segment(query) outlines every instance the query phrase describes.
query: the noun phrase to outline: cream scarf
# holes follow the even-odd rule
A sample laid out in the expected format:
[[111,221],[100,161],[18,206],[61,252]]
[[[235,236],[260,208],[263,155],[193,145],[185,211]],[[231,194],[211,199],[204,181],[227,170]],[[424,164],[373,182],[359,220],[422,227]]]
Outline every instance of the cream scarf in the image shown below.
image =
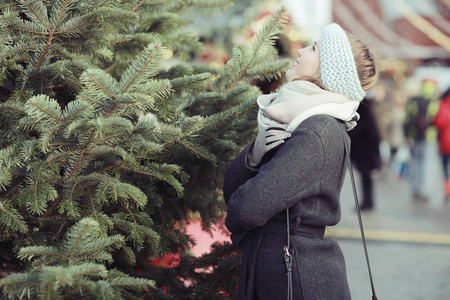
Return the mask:
[[260,131],[266,129],[270,126],[280,122],[288,125],[287,131],[292,132],[299,126],[301,122],[314,115],[325,114],[344,121],[348,131],[356,126],[356,121],[360,118],[356,111],[360,102],[351,100],[344,95],[323,90],[313,83],[306,81],[293,81],[284,85],[279,92],[266,95],[262,95],[258,97],[257,102],[259,106],[258,119],[258,126]]

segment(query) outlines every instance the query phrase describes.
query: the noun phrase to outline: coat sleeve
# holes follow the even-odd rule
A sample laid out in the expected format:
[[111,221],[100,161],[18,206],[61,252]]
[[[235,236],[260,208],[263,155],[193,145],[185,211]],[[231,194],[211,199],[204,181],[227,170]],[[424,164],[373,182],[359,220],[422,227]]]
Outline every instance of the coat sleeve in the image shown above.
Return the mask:
[[250,148],[252,147],[253,143],[251,143],[240,152],[229,165],[224,179],[223,190],[224,199],[227,204],[228,202],[234,192],[249,179],[253,177],[258,173],[258,169],[249,167],[247,163],[247,155]]
[[236,190],[229,198],[226,222],[227,228],[233,233],[241,233],[262,226],[275,215],[287,208],[291,207],[300,200],[318,191],[320,187],[320,179],[324,166],[324,150],[320,136],[315,132],[307,128],[303,128],[294,132],[292,137],[288,140],[277,150],[272,159],[261,167],[255,176],[249,179]]

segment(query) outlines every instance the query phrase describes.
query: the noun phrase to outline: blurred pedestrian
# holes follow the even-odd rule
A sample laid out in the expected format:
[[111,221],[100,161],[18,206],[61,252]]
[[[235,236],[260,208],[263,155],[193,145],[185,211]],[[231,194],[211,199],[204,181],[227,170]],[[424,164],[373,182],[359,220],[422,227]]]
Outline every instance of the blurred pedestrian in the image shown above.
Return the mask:
[[435,81],[428,79],[424,79],[418,94],[411,99],[406,107],[407,111],[405,125],[406,136],[408,137],[411,144],[411,158],[409,170],[409,177],[413,198],[415,201],[428,201],[428,196],[426,190],[426,179],[425,175],[426,159],[426,133],[429,126],[432,125],[432,117],[429,111],[429,107],[431,102],[437,99],[437,85]]
[[444,185],[445,197],[447,201],[450,199],[450,177],[449,173],[450,151],[450,86],[444,93],[441,97],[441,100],[438,111],[434,119],[434,124],[438,130],[438,141],[440,154],[441,154],[444,179],[445,180]]
[[403,155],[404,151],[410,151],[406,143],[404,128],[405,118],[405,107],[408,100],[407,94],[401,87],[397,87],[393,90],[392,97],[392,104],[388,113],[390,117],[389,132],[390,157],[388,165],[390,170],[392,167],[398,179],[402,179],[405,173],[406,163],[405,156]]
[[378,128],[372,110],[372,103],[373,101],[370,96],[366,97],[357,110],[358,114],[360,115],[360,119],[354,129],[348,132],[351,139],[351,151],[350,156],[353,164],[361,176],[362,197],[360,205],[360,210],[370,210],[374,208],[373,183],[372,173],[376,169],[380,169],[382,165],[379,147],[380,143],[380,138]]

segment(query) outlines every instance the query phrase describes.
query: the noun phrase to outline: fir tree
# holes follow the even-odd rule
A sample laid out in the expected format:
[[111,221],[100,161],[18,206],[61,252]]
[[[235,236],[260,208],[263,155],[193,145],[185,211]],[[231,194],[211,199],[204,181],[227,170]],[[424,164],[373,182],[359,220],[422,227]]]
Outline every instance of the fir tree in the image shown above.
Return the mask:
[[[198,214],[206,231],[224,215],[224,205],[221,193],[222,176],[229,159],[254,135],[255,99],[261,92],[250,83],[252,79],[272,79],[280,77],[290,63],[277,60],[273,42],[281,32],[284,21],[283,11],[276,12],[252,41],[236,45],[223,71],[200,65],[182,63],[165,70],[161,66],[168,49],[183,59],[202,48],[198,38],[185,28],[188,23],[183,15],[189,9],[203,7],[220,7],[231,2],[222,0],[125,1],[39,0],[0,1],[2,42],[0,65],[4,101],[0,106],[0,242],[17,256],[8,260],[37,258],[14,270],[22,272],[0,279],[0,286],[8,296],[47,298],[70,297],[78,293],[111,299],[134,298],[127,288],[149,286],[152,299],[183,299],[232,297],[237,281],[216,280],[229,266],[234,272],[230,276],[235,279],[237,250],[227,245],[216,247],[212,255],[198,260],[187,255],[193,241],[185,232],[186,223],[194,212]],[[179,265],[169,268],[148,265],[147,259],[170,253],[181,254]],[[91,258],[73,260],[66,250],[73,247],[75,236],[87,239],[77,245],[76,253],[92,254]],[[84,236],[82,227],[92,223],[92,231]],[[213,265],[213,272],[195,270]],[[215,281],[214,289],[206,288]],[[133,279],[137,276],[153,280]],[[44,287],[52,287],[48,293]]]

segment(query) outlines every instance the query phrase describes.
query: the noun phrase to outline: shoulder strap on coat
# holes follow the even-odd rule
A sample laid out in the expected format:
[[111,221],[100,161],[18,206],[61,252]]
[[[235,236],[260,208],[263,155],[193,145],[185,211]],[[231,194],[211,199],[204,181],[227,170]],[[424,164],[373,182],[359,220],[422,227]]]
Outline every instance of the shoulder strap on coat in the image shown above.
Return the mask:
[[287,300],[294,300],[293,296],[292,277],[292,257],[289,251],[290,247],[290,225],[289,208],[286,209],[287,231],[287,244],[283,249],[284,253],[284,257],[287,271],[288,282],[287,289]]
[[344,147],[346,155],[348,167],[349,169],[352,185],[356,208],[358,219],[361,235],[364,250],[369,276],[372,292],[372,300],[377,300],[373,280],[367,248],[363,225],[361,214],[359,206],[359,203],[357,195],[357,191],[354,178],[353,170],[350,158],[350,152],[348,148],[348,146],[344,137]]

